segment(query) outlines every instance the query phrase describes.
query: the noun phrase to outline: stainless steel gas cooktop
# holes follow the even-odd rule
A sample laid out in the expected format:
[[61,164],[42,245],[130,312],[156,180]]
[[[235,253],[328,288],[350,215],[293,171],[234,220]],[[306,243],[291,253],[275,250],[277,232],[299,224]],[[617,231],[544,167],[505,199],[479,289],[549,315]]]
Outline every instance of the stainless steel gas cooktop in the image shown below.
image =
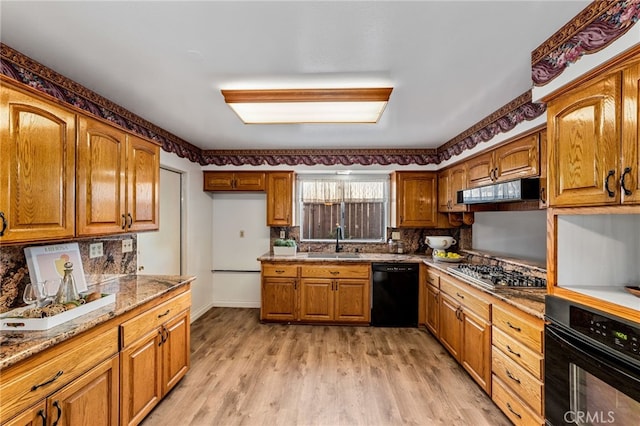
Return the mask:
[[500,266],[495,265],[473,264],[459,264],[459,265],[448,267],[447,270],[453,274],[479,285],[494,290],[497,288],[546,288],[546,280],[543,278],[535,277],[516,271],[507,271]]

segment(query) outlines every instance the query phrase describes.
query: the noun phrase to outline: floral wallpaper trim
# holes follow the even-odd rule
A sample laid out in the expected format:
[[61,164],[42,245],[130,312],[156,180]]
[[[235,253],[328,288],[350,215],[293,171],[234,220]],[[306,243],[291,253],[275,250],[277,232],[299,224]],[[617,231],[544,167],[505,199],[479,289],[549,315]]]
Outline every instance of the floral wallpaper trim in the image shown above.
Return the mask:
[[195,163],[203,164],[201,153],[201,149],[183,140],[161,128],[149,122],[70,79],[65,77],[4,44],[0,42],[0,73],[64,102],[95,116],[109,121],[129,131],[151,140],[161,143],[163,150],[174,153]]
[[206,150],[202,152],[205,163],[218,166],[233,165],[251,165],[255,166],[266,165],[274,166],[279,165],[295,166],[300,165],[322,165],[326,166],[343,165],[361,165],[365,166],[374,165],[389,165],[393,164],[404,165],[421,165],[436,164],[440,162],[436,149],[340,149],[330,150]]
[[487,117],[438,148],[438,162],[446,161],[468,149],[474,148],[479,143],[488,141],[500,133],[508,132],[513,129],[520,123],[526,120],[530,121],[542,115],[546,110],[546,104],[531,102],[532,96],[531,91],[527,91]]
[[603,0],[593,2],[540,46],[532,52],[532,79],[535,86],[543,86],[559,76],[569,65],[578,61],[583,55],[594,53],[604,48],[624,34],[640,19],[640,0]]

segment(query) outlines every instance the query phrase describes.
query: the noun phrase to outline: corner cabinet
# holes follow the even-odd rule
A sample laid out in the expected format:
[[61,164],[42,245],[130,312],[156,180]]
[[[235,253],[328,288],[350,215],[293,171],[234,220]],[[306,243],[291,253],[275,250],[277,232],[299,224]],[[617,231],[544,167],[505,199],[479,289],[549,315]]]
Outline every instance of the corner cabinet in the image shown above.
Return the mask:
[[158,200],[159,178],[159,147],[152,143],[136,137],[96,119],[80,116],[79,121],[77,184],[77,236],[84,236],[133,232],[158,229],[159,204]]
[[640,54],[636,53],[634,57],[611,69],[548,100],[547,116],[548,142],[548,175],[549,205],[559,207],[570,206],[601,206],[640,203],[640,151],[638,144],[640,133],[640,110],[638,101],[640,89]]
[[267,195],[267,226],[291,226],[293,222],[293,172],[269,172],[267,175],[267,183],[266,187]]
[[395,201],[396,205],[395,214],[395,226],[403,228],[437,227],[439,218],[438,213],[438,176],[436,172],[394,172],[392,175],[392,185],[395,191]]
[[0,169],[0,243],[58,239],[74,237],[75,229],[75,183],[76,129],[75,114],[71,111],[8,86],[2,81],[0,88]]

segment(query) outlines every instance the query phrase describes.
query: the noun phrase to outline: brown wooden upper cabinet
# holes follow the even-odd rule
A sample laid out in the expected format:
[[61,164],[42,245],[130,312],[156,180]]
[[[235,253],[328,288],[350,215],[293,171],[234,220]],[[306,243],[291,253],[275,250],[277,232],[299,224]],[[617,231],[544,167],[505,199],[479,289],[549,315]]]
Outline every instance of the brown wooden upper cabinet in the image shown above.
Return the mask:
[[96,119],[80,116],[78,122],[77,213],[77,236],[110,234],[158,229],[159,148],[157,145],[116,128]]
[[461,163],[463,164],[456,165],[439,172],[438,177],[438,197],[439,205],[438,210],[441,212],[463,212],[468,210],[468,206],[464,204],[457,204],[457,192],[466,188],[467,178],[466,163]]
[[0,90],[0,172],[0,243],[56,239],[73,237],[75,229],[75,160],[76,138],[75,114],[71,111],[22,91],[5,85],[4,80]]
[[267,183],[266,187],[267,195],[267,226],[291,226],[293,222],[293,172],[269,172],[267,175]]
[[407,172],[401,171],[392,173],[392,184],[394,185],[396,193],[396,220],[395,226],[408,228],[421,227],[436,227],[438,224],[438,176],[436,172]]
[[538,176],[540,164],[539,155],[539,132],[536,132],[472,158],[466,161],[467,169],[467,187],[471,188],[499,182],[522,178]]
[[234,172],[204,171],[204,191],[265,191],[265,172]]
[[640,155],[638,145],[640,133],[640,109],[638,105],[640,86],[640,53],[636,53],[633,57],[604,73],[572,88],[551,99],[545,99],[548,103],[547,119],[548,139],[548,173],[549,205],[554,206],[585,206],[635,204],[640,203]]

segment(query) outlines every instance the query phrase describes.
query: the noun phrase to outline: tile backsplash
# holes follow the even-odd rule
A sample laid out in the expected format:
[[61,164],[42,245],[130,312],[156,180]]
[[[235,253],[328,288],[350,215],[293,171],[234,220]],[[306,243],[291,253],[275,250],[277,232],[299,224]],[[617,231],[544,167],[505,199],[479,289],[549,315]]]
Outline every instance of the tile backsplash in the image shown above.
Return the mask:
[[[137,237],[134,233],[120,236],[111,236],[85,240],[77,240],[79,247],[86,281],[88,285],[96,283],[103,275],[135,274],[137,265]],[[57,240],[56,242],[9,246],[0,246],[0,313],[23,306],[22,297],[25,285],[30,281],[29,273],[24,252],[24,247],[39,246],[61,243]],[[103,242],[103,256],[90,259],[89,254],[90,243]],[[128,253],[122,253],[122,242],[126,239],[132,239],[134,249]]]

